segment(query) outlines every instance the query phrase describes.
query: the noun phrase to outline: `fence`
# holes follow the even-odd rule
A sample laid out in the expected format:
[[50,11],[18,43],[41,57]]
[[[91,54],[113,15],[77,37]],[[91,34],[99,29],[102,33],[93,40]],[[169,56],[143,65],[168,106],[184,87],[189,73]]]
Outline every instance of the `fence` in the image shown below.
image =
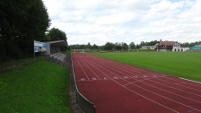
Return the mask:
[[80,108],[82,108],[84,112],[89,113],[96,113],[96,108],[92,102],[91,102],[80,93],[77,85],[77,81],[75,75],[73,62],[72,57],[72,56],[71,54],[72,68],[73,78],[76,90],[76,98],[77,104],[78,104]]

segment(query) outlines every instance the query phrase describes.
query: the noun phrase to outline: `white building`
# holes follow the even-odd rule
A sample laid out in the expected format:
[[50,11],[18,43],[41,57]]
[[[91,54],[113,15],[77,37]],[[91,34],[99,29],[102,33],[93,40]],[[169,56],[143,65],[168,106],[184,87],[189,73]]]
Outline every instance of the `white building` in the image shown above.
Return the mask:
[[143,46],[139,49],[147,50],[151,50],[149,49],[154,50],[155,48],[155,46]]
[[181,47],[177,42],[173,47],[172,51],[175,52],[184,52],[190,49],[188,48],[190,47]]

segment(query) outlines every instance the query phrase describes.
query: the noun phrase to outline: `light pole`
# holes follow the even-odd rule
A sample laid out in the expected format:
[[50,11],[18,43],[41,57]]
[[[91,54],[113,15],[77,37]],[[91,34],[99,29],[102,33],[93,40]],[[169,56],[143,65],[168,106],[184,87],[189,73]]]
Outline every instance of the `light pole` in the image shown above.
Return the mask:
[[130,46],[128,44],[128,54],[129,52]]

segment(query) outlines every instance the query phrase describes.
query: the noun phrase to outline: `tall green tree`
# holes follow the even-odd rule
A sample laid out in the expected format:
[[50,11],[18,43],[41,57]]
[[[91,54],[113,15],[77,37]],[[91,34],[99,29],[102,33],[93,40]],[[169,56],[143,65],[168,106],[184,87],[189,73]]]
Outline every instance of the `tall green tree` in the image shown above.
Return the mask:
[[113,43],[109,42],[107,42],[104,47],[105,50],[110,50],[114,49],[115,45]]
[[138,43],[136,46],[136,49],[140,49],[141,47]]
[[50,21],[47,11],[42,1],[43,0],[33,0],[35,1],[29,0],[1,0],[0,3],[0,33],[0,60],[11,59],[18,59],[26,56],[30,56],[33,55],[33,40],[38,40],[40,41],[45,39],[45,33],[48,27],[49,27]]
[[123,50],[127,50],[128,49],[128,45],[126,43],[122,42],[122,48]]
[[91,42],[88,42],[87,47],[89,49],[93,48],[92,47],[90,43]]
[[129,44],[130,48],[131,49],[135,49],[136,47],[134,42],[132,42]]
[[57,28],[53,28],[51,29],[50,29],[49,33],[47,35],[47,39],[51,41],[60,40],[65,40],[66,42],[67,38],[66,33],[63,31]]
[[121,43],[116,42],[115,45],[115,50],[121,50],[122,48],[122,47]]
[[[50,29],[50,30],[46,37],[48,37],[46,38],[50,41],[63,40],[67,43],[67,37],[65,32],[57,28],[54,28]],[[67,46],[65,47],[60,48],[62,49],[62,51],[67,49]]]
[[92,49],[96,50],[97,48],[98,50],[98,46],[95,44],[93,44]]

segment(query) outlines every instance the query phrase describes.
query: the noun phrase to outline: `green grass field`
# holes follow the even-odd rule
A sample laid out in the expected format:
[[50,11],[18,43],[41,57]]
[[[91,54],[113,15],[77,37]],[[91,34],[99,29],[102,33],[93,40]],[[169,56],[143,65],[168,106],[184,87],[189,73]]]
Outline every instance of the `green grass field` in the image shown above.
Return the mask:
[[68,79],[70,71],[69,69],[63,67],[44,60],[39,60],[25,66],[18,68],[17,69],[2,73],[0,73],[0,112],[7,113],[71,113],[69,102],[68,93]]
[[120,62],[135,66],[141,67],[146,69],[155,71],[163,73],[170,75],[184,78],[197,81],[201,81],[201,52],[137,52],[132,52],[130,53],[92,53],[92,55],[93,55],[109,59]]

